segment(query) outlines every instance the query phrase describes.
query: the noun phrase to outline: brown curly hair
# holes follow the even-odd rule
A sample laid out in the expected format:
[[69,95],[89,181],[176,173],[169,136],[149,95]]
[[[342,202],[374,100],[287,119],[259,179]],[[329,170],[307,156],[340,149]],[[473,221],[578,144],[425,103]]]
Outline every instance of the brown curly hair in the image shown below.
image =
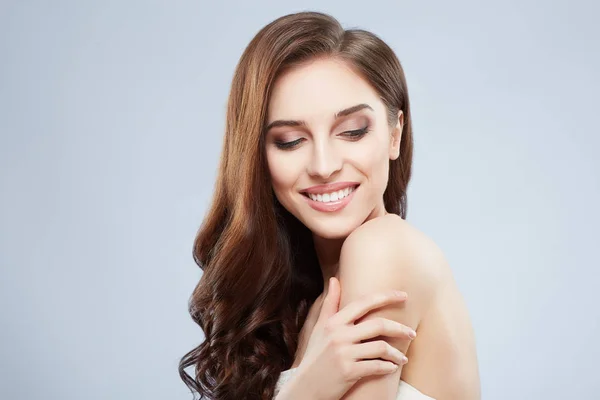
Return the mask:
[[[189,301],[189,314],[204,332],[205,340],[181,359],[178,372],[185,384],[204,398],[220,400],[257,399],[271,400],[280,373],[292,366],[300,332],[310,307],[323,290],[323,278],[316,255],[311,232],[278,202],[273,192],[267,167],[264,143],[264,130],[267,107],[274,81],[284,70],[316,57],[330,57],[345,61],[378,92],[387,109],[389,126],[395,125],[399,109],[405,114],[399,158],[390,162],[388,185],[384,194],[384,206],[391,213],[406,217],[406,191],[410,177],[413,151],[411,117],[406,81],[401,64],[390,47],[374,34],[360,29],[343,29],[337,20],[328,14],[306,11],[280,17],[262,28],[250,42],[241,57],[235,71],[228,100],[224,141],[212,203],[194,241],[193,256],[203,274]],[[195,365],[195,380],[183,370]]]

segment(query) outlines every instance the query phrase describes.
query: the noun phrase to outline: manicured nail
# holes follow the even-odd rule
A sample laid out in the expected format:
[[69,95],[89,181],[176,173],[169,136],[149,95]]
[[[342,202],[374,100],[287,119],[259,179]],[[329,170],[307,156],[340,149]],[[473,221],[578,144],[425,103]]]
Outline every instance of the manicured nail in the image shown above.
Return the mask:
[[408,335],[411,339],[415,339],[417,335],[415,331],[414,330],[410,330],[408,334]]
[[406,293],[402,291],[394,291],[394,294],[399,297],[402,298],[406,298]]

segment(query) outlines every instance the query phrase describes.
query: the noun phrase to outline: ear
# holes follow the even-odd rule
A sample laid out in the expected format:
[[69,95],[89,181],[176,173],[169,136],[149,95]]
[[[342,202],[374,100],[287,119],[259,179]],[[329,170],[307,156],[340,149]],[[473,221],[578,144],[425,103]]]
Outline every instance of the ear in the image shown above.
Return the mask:
[[398,120],[396,126],[391,130],[390,147],[389,154],[390,160],[395,160],[399,157],[401,140],[404,123],[404,115],[402,110],[399,110],[398,115]]

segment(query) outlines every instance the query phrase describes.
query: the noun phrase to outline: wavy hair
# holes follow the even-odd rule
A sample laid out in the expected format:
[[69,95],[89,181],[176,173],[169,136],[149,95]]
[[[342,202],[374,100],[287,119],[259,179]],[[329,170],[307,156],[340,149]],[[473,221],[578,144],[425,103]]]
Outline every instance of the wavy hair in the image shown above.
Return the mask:
[[[408,94],[403,68],[391,48],[373,33],[360,29],[344,29],[336,19],[325,13],[304,11],[280,17],[260,30],[245,49],[236,67],[228,99],[224,140],[212,201],[194,241],[193,258],[203,273],[189,301],[189,314],[204,332],[205,340],[181,359],[179,366],[180,377],[188,387],[204,398],[220,400],[272,399],[279,374],[293,364],[299,334],[310,307],[323,291],[323,278],[316,255],[311,232],[276,200],[270,180],[264,143],[264,130],[270,93],[277,77],[287,69],[317,57],[330,57],[345,61],[354,71],[371,84],[387,108],[390,128],[396,124],[399,109],[405,114],[399,157],[390,162],[388,184],[384,193],[384,203],[387,211],[406,218],[406,191],[411,174],[412,154],[412,129]],[[195,379],[184,371],[190,366],[195,366]]]

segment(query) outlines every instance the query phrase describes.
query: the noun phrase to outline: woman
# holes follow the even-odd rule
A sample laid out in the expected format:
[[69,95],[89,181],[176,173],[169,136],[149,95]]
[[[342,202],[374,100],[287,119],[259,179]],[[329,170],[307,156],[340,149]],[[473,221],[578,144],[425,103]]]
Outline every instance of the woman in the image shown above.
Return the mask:
[[[222,399],[409,399],[476,399],[480,397],[475,345],[468,314],[440,249],[427,237],[406,222],[406,190],[411,175],[412,131],[408,93],[402,67],[391,49],[374,34],[361,30],[344,30],[334,18],[324,13],[303,12],[282,17],[265,26],[246,47],[235,72],[228,103],[225,138],[213,202],[195,241],[194,258],[204,273],[190,300],[190,313],[204,332],[206,340],[181,360],[179,372],[186,385],[207,398]],[[195,366],[195,380],[183,371],[187,366]],[[404,292],[404,298],[385,295],[393,290]]]

